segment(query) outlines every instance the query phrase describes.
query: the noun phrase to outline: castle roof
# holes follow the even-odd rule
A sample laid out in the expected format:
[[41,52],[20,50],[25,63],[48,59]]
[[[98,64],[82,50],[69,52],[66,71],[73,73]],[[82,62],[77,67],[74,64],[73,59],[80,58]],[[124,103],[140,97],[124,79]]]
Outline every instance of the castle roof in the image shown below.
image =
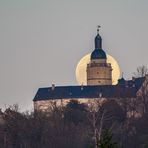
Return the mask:
[[139,89],[144,81],[145,77],[139,77],[141,78],[136,78],[132,80],[127,81],[126,80],[124,85],[119,83],[116,85],[100,85],[94,86],[90,85],[84,86],[58,86],[42,88],[39,88],[33,100],[34,101],[46,100],[63,99],[73,99],[98,98],[100,97],[100,93],[102,98],[129,98],[136,97],[136,94]]

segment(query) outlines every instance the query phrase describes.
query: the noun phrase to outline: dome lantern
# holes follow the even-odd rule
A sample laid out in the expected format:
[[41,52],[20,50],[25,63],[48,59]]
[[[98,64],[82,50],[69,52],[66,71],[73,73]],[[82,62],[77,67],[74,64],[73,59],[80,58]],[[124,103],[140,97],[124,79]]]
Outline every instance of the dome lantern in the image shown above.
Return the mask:
[[102,39],[99,33],[99,28],[102,26],[98,26],[97,32],[97,36],[95,38],[95,49],[91,54],[91,60],[96,59],[107,59],[105,51],[102,49]]
[[102,26],[98,26],[97,32],[97,36],[95,38],[95,49],[102,49],[102,39],[99,33],[99,28]]

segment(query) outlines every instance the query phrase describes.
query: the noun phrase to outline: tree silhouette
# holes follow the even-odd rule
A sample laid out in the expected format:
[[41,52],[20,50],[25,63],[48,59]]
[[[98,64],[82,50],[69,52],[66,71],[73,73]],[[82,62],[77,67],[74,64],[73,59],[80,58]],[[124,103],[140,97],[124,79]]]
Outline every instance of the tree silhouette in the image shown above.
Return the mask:
[[98,148],[118,148],[117,143],[113,141],[112,137],[113,139],[113,137],[110,131],[109,130],[105,130],[103,133],[101,138],[99,142],[98,140]]

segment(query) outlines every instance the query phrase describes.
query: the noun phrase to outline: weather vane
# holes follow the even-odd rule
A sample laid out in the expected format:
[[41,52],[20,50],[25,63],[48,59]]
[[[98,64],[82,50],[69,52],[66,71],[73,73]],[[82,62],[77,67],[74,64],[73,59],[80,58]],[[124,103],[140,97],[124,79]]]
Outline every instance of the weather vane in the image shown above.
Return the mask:
[[99,35],[99,31],[101,27],[99,24],[97,27],[97,32]]

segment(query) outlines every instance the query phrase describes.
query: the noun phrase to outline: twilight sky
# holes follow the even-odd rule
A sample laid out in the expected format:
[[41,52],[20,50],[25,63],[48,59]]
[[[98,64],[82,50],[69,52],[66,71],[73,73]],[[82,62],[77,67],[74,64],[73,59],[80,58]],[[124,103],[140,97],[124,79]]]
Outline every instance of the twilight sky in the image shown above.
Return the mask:
[[114,57],[118,61],[125,78],[129,79],[138,66],[143,65],[148,66],[148,36],[148,1],[146,0],[0,0],[0,108],[17,103],[19,104],[22,110],[30,109],[32,106],[32,100],[38,88],[49,86],[53,83],[57,85],[76,85],[77,83],[75,77],[75,68],[79,60],[85,55],[94,49],[94,38],[96,34],[96,25],[102,25],[100,33],[103,39],[103,48],[106,52]]

